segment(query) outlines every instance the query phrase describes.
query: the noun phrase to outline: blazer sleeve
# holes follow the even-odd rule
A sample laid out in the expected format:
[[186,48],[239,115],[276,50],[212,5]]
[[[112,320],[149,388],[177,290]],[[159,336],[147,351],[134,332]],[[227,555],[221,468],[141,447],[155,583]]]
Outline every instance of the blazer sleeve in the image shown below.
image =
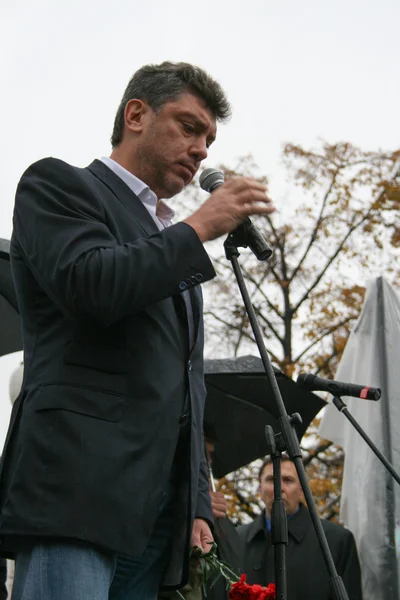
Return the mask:
[[[122,245],[118,243],[108,226],[103,202],[83,178],[79,170],[59,160],[48,158],[34,164],[23,174],[17,190],[13,221],[14,227],[13,237],[35,278],[60,310],[67,316],[80,320],[91,320],[104,328],[127,315],[139,312],[147,306],[180,292],[179,284],[197,274],[205,282],[216,275],[210,260],[194,230],[185,223],[179,223],[149,237],[145,237],[136,222],[136,238]],[[131,216],[135,232],[135,217]]]

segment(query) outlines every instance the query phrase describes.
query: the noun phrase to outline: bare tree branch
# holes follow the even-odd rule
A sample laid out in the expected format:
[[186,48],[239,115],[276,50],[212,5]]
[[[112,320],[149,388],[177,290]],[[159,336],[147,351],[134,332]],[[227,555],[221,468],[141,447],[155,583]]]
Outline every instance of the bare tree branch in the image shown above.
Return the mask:
[[318,285],[329,268],[343,249],[346,242],[349,238],[369,217],[371,211],[367,211],[369,212],[357,223],[349,228],[348,232],[346,234],[338,245],[334,253],[330,257],[327,261],[325,265],[318,275],[314,281],[306,291],[302,297],[297,303],[293,310],[295,314],[299,308],[303,303],[309,296],[312,290]]
[[281,342],[281,343],[283,347],[284,341],[284,340],[279,334],[271,322],[258,308],[253,306],[257,316],[262,320],[273,333],[277,339]]
[[294,362],[297,362],[312,348],[328,335],[332,334],[334,332],[356,318],[355,316],[349,315],[345,319],[329,328],[324,329],[319,336],[314,339],[307,347],[303,349],[303,351],[294,358]]
[[306,467],[313,459],[318,458],[320,454],[324,452],[330,447],[334,444],[333,443],[329,441],[321,441],[318,446],[312,450],[307,457],[303,459],[303,463]]
[[314,243],[317,238],[317,234],[321,224],[324,211],[328,201],[330,195],[336,182],[337,177],[339,170],[339,166],[333,175],[329,186],[323,198],[319,214],[317,218],[307,246],[297,265],[293,271],[289,279],[293,281],[304,262],[309,253]]
[[267,277],[267,274],[265,274],[260,282],[257,282],[254,278],[249,272],[248,270],[242,267],[243,274],[245,278],[254,284],[257,290],[266,302],[268,306],[278,317],[282,319],[283,315],[279,312],[277,308],[272,304],[264,291],[261,287]]

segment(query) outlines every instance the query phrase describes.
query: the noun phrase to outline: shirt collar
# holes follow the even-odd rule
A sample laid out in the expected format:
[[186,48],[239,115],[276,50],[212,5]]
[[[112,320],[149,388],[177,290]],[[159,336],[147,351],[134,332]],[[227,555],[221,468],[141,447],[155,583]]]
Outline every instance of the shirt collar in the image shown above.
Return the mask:
[[165,227],[169,225],[175,214],[175,212],[162,200],[158,201],[154,192],[150,189],[148,185],[118,163],[109,157],[101,157],[101,161],[117,175],[121,178],[124,182],[142,202],[153,218],[157,223],[157,219]]
[[[271,530],[271,521],[266,512],[265,513],[265,522],[267,531],[270,532]],[[287,520],[290,521],[298,512],[300,508],[300,504],[299,506],[296,511],[295,511],[289,515],[287,515]]]

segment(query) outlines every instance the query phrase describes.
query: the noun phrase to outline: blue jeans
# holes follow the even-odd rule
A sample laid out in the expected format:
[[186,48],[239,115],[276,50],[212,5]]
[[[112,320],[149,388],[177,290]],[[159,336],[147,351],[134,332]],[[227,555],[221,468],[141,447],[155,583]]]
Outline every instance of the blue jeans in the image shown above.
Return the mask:
[[139,558],[134,559],[114,554],[105,553],[93,548],[71,543],[54,543],[48,542],[34,546],[17,554],[12,595],[12,600],[156,600],[161,580],[166,567],[173,534],[173,506],[166,493],[153,533],[145,550]]

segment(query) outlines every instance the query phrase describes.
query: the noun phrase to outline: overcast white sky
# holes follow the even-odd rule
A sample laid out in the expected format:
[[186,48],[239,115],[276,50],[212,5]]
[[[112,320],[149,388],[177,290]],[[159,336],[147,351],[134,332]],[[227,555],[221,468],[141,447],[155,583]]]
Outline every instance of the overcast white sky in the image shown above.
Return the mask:
[[[17,183],[26,166],[41,157],[52,155],[82,167],[110,151],[109,140],[116,108],[131,74],[143,64],[168,60],[193,62],[209,71],[225,88],[234,110],[231,122],[223,126],[207,160],[208,167],[223,162],[234,165],[238,156],[251,153],[271,182],[270,189],[278,208],[286,186],[279,167],[281,146],[288,141],[312,146],[321,138],[331,142],[346,140],[370,150],[399,148],[400,62],[400,4],[399,0],[339,0],[327,3],[320,0],[246,0],[217,0],[192,3],[187,0],[112,0],[17,0],[2,4],[0,11],[0,129],[2,140],[0,151],[0,238],[10,238],[13,200]],[[3,441],[8,419],[8,372],[16,363],[15,356],[0,360],[0,448]]]

